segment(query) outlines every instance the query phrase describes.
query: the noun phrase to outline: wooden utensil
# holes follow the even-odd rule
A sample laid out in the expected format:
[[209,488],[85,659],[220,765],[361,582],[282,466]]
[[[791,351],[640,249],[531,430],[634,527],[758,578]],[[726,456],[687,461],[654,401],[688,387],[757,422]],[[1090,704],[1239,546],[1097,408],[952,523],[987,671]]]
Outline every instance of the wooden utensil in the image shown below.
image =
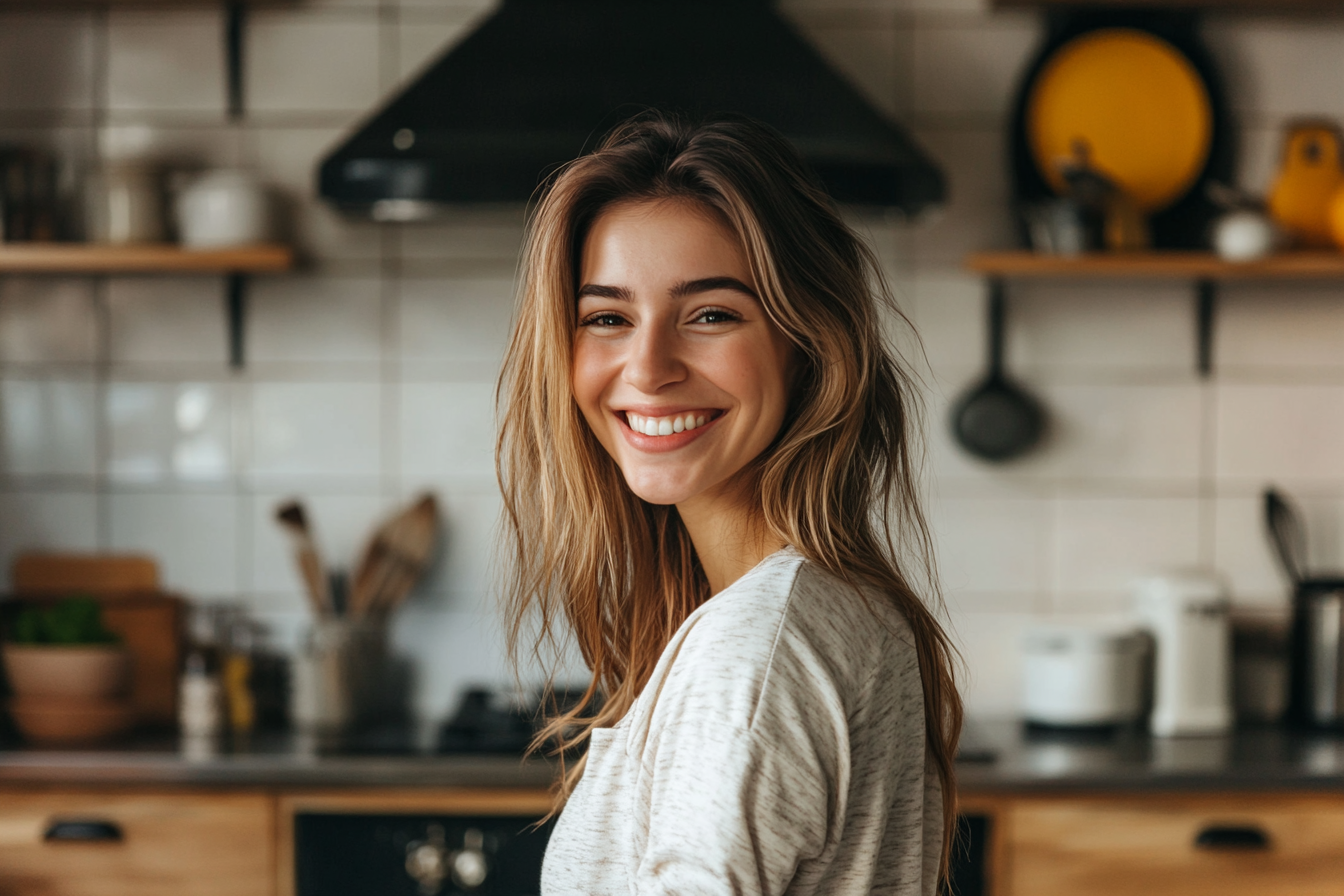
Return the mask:
[[306,593],[311,607],[316,615],[331,615],[333,608],[323,565],[304,508],[298,500],[292,500],[277,508],[276,519],[290,537],[295,554],[295,560],[305,584]]
[[353,616],[359,617],[372,614],[385,614],[395,608],[415,586],[429,565],[438,536],[439,520],[437,502],[432,494],[426,493],[401,512],[390,518],[375,530],[356,569],[351,588],[350,609]]

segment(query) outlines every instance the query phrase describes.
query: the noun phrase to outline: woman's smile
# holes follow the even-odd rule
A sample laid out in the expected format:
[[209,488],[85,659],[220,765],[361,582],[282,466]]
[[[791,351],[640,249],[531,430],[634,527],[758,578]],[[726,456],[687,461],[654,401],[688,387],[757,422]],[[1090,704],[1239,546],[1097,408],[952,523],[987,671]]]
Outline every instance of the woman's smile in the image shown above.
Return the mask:
[[770,320],[759,300],[750,266],[733,233],[709,211],[684,201],[643,201],[615,205],[595,220],[584,244],[577,301],[573,377],[574,398],[595,435],[621,469],[632,492],[653,504],[676,504],[715,493],[768,447],[781,427],[787,405],[791,345]]

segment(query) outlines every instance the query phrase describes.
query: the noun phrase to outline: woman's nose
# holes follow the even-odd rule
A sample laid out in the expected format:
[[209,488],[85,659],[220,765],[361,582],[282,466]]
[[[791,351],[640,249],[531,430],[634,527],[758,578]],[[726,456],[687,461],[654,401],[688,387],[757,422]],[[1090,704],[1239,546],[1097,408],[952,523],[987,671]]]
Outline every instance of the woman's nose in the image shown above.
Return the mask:
[[686,371],[685,366],[678,354],[676,328],[660,325],[647,325],[639,328],[630,344],[630,351],[626,358],[623,373],[625,381],[645,394],[652,394],[666,386],[684,379]]

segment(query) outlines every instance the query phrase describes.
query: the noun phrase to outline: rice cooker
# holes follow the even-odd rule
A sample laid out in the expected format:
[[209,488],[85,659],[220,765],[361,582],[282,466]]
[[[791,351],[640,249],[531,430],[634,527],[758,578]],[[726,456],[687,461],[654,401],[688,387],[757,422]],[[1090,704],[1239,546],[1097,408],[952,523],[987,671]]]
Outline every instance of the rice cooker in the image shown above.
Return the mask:
[[1032,625],[1025,631],[1022,643],[1023,675],[1023,715],[1027,722],[1049,726],[1072,727],[1121,725],[1136,722],[1145,711],[1146,669],[1149,652],[1148,637],[1135,627],[1099,624],[1051,622]]

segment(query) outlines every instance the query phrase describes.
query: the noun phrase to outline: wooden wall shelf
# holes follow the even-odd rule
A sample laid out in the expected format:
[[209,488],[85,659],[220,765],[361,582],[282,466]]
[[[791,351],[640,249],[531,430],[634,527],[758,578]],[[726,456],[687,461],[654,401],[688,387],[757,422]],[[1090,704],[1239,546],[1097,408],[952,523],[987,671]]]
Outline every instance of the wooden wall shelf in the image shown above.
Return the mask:
[[1219,284],[1231,281],[1344,280],[1344,253],[1328,251],[1280,253],[1255,262],[1237,263],[1225,261],[1208,252],[1174,252],[1093,253],[1069,257],[1021,251],[988,251],[968,254],[965,263],[967,268],[988,278],[992,286],[991,295],[1003,296],[1003,282],[1010,279],[1163,279],[1192,281],[1195,287],[1196,339],[1196,366],[1200,375],[1206,377],[1212,372],[1213,338]]
[[277,273],[289,270],[293,264],[293,250],[286,245],[268,244],[236,248],[205,250],[189,250],[170,244],[157,244],[121,246],[75,243],[11,243],[0,245],[0,274],[42,273],[47,274],[216,274]]
[[1327,251],[1280,253],[1259,261],[1239,263],[1225,261],[1208,252],[1165,252],[1099,253],[1070,257],[1041,254],[1025,251],[976,252],[968,256],[966,263],[971,270],[984,275],[1008,278],[1156,278],[1202,280],[1344,279],[1344,253]]

